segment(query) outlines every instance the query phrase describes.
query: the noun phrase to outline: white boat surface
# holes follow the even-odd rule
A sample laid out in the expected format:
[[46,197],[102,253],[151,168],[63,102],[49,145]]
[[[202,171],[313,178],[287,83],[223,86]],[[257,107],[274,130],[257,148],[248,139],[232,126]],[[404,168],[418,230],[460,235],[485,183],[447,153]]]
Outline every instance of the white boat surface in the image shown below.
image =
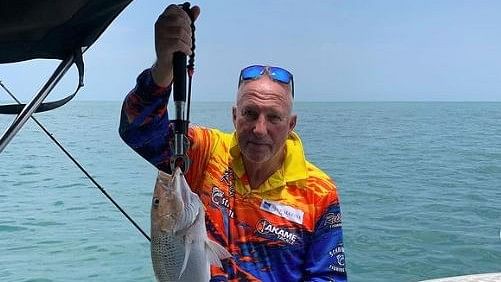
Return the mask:
[[428,280],[424,280],[420,282],[501,282],[501,272],[496,272],[498,273],[490,273],[476,274],[459,276],[440,278]]

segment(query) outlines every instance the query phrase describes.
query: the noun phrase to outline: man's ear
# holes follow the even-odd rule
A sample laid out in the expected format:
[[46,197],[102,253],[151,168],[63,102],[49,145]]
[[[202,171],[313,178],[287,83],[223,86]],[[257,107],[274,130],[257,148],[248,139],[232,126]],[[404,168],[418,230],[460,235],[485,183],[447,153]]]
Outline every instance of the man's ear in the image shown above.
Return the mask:
[[289,122],[289,132],[290,134],[295,127],[297,122],[297,116],[296,114],[292,114],[290,119]]
[[234,126],[236,127],[236,122],[237,108],[238,107],[234,106],[232,108],[232,118]]

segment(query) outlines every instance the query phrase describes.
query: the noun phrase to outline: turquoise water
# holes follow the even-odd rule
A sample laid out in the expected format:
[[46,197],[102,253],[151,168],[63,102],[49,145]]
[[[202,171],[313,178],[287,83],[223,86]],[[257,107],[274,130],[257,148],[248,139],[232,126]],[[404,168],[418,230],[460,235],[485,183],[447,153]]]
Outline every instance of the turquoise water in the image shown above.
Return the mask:
[[[427,278],[486,272],[501,272],[501,103],[298,103],[295,110],[299,115],[298,130],[302,136],[309,158],[333,177],[339,186],[342,203],[347,261],[350,281],[416,281]],[[153,281],[148,242],[133,227],[33,123],[29,122],[0,156],[0,281]],[[77,102],[54,111],[36,115],[114,198],[145,230],[149,231],[149,209],[155,174],[155,170],[123,144],[117,133],[120,102]],[[230,103],[195,103],[191,119],[198,123],[231,130]],[[13,117],[0,115],[0,131],[4,131]]]

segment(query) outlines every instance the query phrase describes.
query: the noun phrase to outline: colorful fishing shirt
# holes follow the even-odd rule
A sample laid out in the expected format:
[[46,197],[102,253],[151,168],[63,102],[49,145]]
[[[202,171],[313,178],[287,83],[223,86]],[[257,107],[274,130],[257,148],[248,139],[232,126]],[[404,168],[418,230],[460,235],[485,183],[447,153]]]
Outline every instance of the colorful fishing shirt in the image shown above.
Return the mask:
[[[286,142],[286,156],[283,166],[257,189],[251,189],[244,167],[235,133],[225,133],[218,130],[199,127],[189,127],[190,148],[188,154],[192,162],[186,176],[192,190],[199,195],[206,208],[206,223],[209,237],[227,248],[233,257],[223,260],[223,269],[212,265],[211,271],[212,281],[346,281],[346,277],[339,200],[334,183],[326,174],[306,160],[300,138],[296,133],[292,133]],[[143,157],[159,169],[169,172],[169,141],[172,134],[170,129],[166,106],[170,93],[170,88],[157,87],[151,76],[150,70],[146,70],[138,78],[136,86],[124,101],[119,132],[124,141]]]

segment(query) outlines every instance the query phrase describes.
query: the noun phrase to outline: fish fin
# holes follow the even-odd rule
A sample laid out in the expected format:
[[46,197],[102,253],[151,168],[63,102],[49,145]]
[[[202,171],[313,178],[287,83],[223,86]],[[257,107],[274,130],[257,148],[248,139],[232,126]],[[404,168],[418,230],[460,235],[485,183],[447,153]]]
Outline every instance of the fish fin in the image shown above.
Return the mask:
[[192,192],[184,176],[181,172],[179,168],[177,168],[175,174],[176,181],[175,186],[181,196],[182,201],[183,205],[183,209],[181,217],[178,221],[174,230],[177,232],[184,230],[191,227],[196,222],[198,215],[200,211],[200,207],[203,205],[198,195]]
[[[197,220],[201,220],[199,218],[201,204],[200,200],[196,201],[193,201],[187,204],[185,203],[181,217],[178,221],[175,228],[174,229],[175,232],[185,231],[197,223]],[[194,196],[198,198],[198,197],[195,193]]]
[[188,259],[190,255],[191,248],[192,242],[191,240],[186,240],[185,243],[185,253],[183,263],[178,279],[180,279],[185,270],[187,266]]
[[232,256],[223,246],[216,242],[212,240],[208,239],[205,245],[207,257],[208,257],[209,264],[218,266],[222,268],[221,259],[223,259],[228,258]]

